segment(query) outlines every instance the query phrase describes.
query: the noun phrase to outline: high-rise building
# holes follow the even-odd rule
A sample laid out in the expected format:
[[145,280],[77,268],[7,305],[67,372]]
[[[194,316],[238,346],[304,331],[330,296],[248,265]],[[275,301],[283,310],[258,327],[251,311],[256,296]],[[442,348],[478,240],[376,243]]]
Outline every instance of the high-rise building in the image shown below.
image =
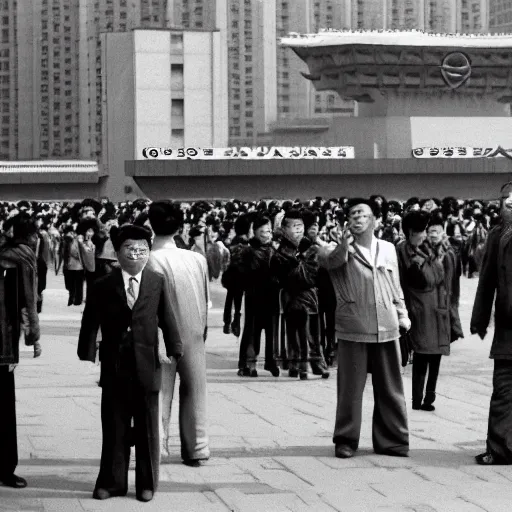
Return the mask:
[[0,144],[0,158],[5,159],[16,158],[18,149],[17,136],[18,125],[17,121],[18,113],[18,73],[17,66],[18,60],[17,56],[18,48],[16,44],[17,38],[17,9],[13,2],[6,0],[0,2],[1,29],[0,50],[0,109],[1,113]]
[[0,74],[2,105],[2,118],[0,146],[0,157],[10,159],[79,158],[78,65],[78,35],[79,29],[78,0],[19,0],[0,2],[0,9],[2,20],[2,33]]
[[[307,68],[301,60],[287,48],[278,46],[277,57],[277,94],[278,114],[280,119],[307,118],[329,114],[348,115],[353,114],[353,101],[343,101],[335,92],[316,92],[311,84],[300,73],[300,69],[307,73]],[[346,9],[344,0],[277,0],[277,37],[285,37],[289,32],[309,33],[316,32],[324,28],[342,29],[347,27]]]
[[492,33],[512,33],[512,1],[508,0],[507,1],[499,0],[489,0],[489,31]]
[[168,5],[166,0],[144,0],[137,2],[125,0],[80,0],[80,113],[81,114],[80,129],[81,154],[86,157],[90,157],[100,160],[102,152],[102,99],[103,95],[101,71],[102,67],[101,33],[116,32],[123,32],[136,28],[165,28],[167,24]]
[[258,134],[268,131],[277,118],[277,110],[276,53],[277,49],[276,26],[276,0],[229,0],[228,21],[228,55],[230,140],[232,144],[242,144],[257,140]]
[[133,183],[125,175],[124,161],[144,159],[144,148],[225,147],[228,141],[228,120],[226,115],[228,91],[226,82],[219,79],[221,67],[215,64],[221,62],[222,51],[220,31],[192,30],[161,30],[137,29],[127,33],[102,33],[102,54],[103,93],[106,98],[102,119],[102,131],[104,138],[102,159],[103,169],[109,176],[103,193],[116,200],[124,197],[123,185],[133,187]]

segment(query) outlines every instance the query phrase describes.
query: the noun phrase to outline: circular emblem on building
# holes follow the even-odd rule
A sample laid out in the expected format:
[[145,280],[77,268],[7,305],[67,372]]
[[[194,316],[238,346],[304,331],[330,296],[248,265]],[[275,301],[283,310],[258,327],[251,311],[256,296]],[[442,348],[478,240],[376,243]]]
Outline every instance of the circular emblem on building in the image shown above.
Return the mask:
[[464,54],[460,52],[452,52],[444,57],[441,68],[441,73],[447,85],[452,89],[456,89],[465,83],[469,78],[471,74],[471,66],[468,57]]

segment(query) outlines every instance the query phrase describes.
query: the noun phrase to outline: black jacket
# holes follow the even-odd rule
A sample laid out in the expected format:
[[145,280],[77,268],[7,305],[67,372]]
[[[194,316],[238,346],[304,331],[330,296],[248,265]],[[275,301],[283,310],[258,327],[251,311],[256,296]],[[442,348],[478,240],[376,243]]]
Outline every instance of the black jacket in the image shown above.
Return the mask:
[[82,320],[78,346],[78,357],[82,360],[95,361],[97,331],[101,326],[102,338],[99,350],[99,358],[101,362],[100,387],[114,384],[119,371],[122,346],[131,336],[134,350],[136,379],[144,390],[148,392],[160,391],[161,371],[158,353],[158,326],[162,329],[167,356],[179,358],[183,351],[178,329],[173,320],[174,316],[170,312],[171,305],[168,300],[165,292],[164,277],[148,264],[143,270],[138,298],[132,310],[128,307],[121,269],[117,267],[109,274],[99,279],[94,283],[90,299],[88,298]]

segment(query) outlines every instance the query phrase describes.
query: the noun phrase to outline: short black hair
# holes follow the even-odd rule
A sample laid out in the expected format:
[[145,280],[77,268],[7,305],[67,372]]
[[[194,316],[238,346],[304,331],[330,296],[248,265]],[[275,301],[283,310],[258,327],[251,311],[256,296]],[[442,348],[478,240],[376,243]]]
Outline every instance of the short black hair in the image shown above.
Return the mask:
[[23,211],[12,218],[13,238],[26,241],[37,232],[37,228],[35,220],[31,215]]
[[445,220],[443,216],[440,212],[433,212],[430,217],[428,225],[428,227],[437,226],[442,226],[444,230]]
[[267,224],[271,223],[270,218],[264,215],[259,214],[254,217],[253,224],[253,231],[255,231],[259,228]]
[[423,211],[412,210],[405,214],[402,223],[402,228],[404,233],[408,238],[410,230],[415,233],[425,231],[429,222],[430,215],[427,212]]
[[111,240],[115,251],[118,252],[123,244],[126,240],[146,240],[148,245],[150,249],[151,247],[152,232],[147,228],[142,226],[136,226],[132,224],[125,224],[118,228],[114,226],[110,231]]
[[155,235],[160,236],[170,236],[175,234],[183,227],[184,221],[184,214],[179,204],[168,200],[160,200],[152,203],[149,208],[149,219]]
[[371,208],[372,212],[375,217],[379,217],[381,214],[381,210],[380,205],[371,199],[361,198],[352,198],[347,201],[345,208],[345,213],[347,216],[352,208],[356,206],[361,204],[365,204]]
[[234,224],[234,228],[236,235],[240,236],[247,235],[248,235],[250,228],[250,219],[248,214],[242,214],[240,215],[239,215]]
[[285,227],[288,225],[288,221],[291,220],[301,220],[304,222],[303,216],[300,210],[291,208],[287,211],[286,212],[282,220],[281,226]]

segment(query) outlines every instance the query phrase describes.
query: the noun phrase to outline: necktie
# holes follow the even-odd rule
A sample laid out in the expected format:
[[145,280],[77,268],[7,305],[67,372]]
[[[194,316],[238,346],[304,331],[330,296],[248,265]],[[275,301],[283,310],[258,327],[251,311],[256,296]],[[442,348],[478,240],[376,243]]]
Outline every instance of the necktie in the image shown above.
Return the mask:
[[136,300],[135,283],[138,283],[137,279],[133,277],[129,277],[129,284],[127,292],[127,299],[128,305],[132,310]]

